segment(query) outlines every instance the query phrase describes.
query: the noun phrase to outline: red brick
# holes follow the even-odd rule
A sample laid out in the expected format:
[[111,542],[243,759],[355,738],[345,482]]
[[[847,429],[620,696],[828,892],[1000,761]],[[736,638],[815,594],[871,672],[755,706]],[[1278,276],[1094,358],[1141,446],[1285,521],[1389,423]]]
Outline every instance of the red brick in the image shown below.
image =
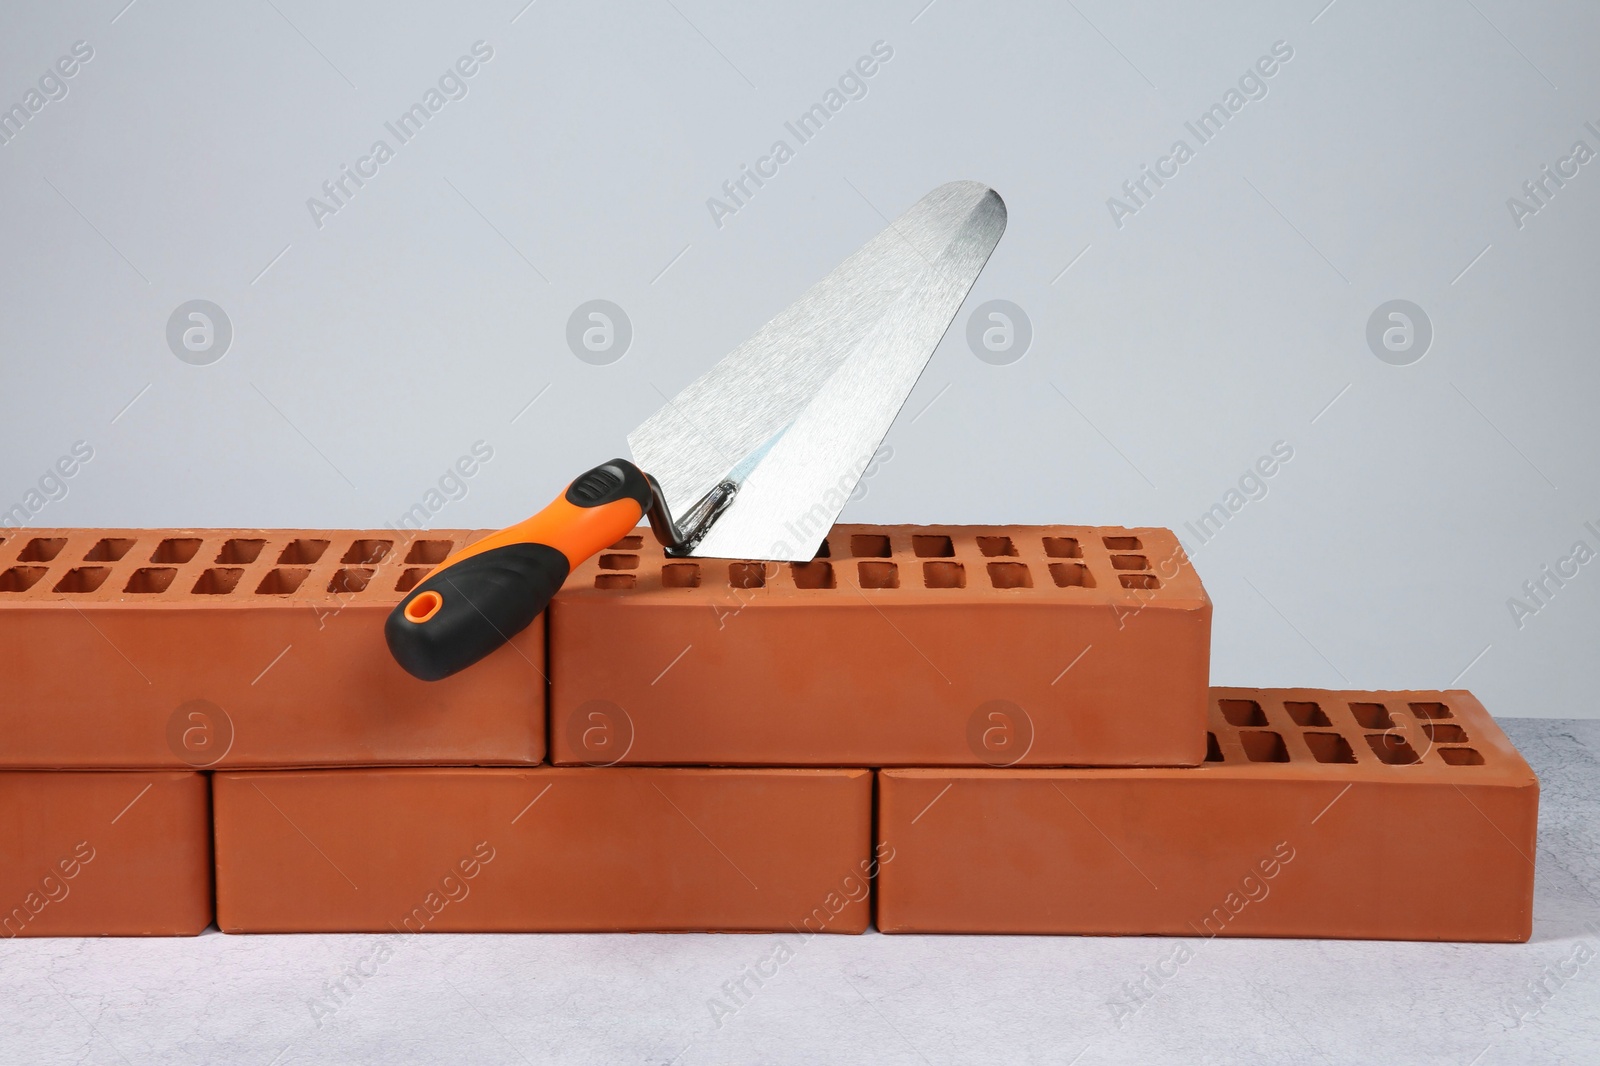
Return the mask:
[[879,775],[878,845],[894,851],[879,879],[876,920],[885,932],[1157,934],[1489,941],[1526,941],[1531,929],[1539,782],[1475,697],[1466,692],[1352,692],[1216,689],[1212,709],[1214,747],[1205,765],[1187,769],[963,770],[906,769]]
[[537,763],[543,757],[543,625],[539,622],[469,671],[437,683],[418,682],[392,661],[382,634],[385,616],[442,553],[479,535],[452,529],[404,536],[388,530],[34,530],[9,532],[0,546],[0,735],[0,765],[15,767],[242,767],[319,765]]
[[864,931],[868,920],[866,865],[870,860],[872,783],[869,771],[541,768],[288,771],[214,774],[219,927],[228,932],[551,931]]
[[578,568],[551,606],[551,754],[556,764],[895,765],[1195,765],[1203,758],[1211,604],[1175,538],[1167,530],[1041,526],[838,526],[826,540],[827,557],[805,565],[669,559],[644,531]]
[[200,934],[212,921],[212,876],[208,784],[204,774],[189,772],[6,772],[0,772],[0,936],[127,936]]

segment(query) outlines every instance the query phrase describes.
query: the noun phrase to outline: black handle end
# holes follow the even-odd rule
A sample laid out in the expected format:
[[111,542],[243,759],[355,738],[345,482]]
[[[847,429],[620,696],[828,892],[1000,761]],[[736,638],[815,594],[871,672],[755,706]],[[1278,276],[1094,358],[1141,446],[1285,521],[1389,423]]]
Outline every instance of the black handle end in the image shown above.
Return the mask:
[[420,582],[390,614],[385,625],[385,639],[394,658],[408,673],[424,681],[441,680],[481,660],[532,623],[558,591],[570,572],[567,557],[555,548],[534,542],[500,546],[456,563]]

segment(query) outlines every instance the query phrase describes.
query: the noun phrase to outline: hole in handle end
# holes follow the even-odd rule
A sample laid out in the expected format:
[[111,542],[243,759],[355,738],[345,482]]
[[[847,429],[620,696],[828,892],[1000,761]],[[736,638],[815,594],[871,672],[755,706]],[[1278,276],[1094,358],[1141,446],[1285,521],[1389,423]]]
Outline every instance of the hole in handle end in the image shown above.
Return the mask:
[[436,615],[443,605],[444,600],[441,594],[433,590],[426,590],[415,597],[405,606],[404,615],[407,621],[418,624],[424,623]]

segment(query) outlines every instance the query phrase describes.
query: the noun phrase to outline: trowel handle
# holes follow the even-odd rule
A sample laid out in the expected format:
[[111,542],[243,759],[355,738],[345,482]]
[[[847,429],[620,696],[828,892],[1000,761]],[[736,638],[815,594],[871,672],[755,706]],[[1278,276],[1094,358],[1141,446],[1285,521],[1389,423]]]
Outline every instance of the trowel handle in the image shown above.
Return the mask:
[[628,460],[616,459],[588,471],[569,484],[564,493],[533,517],[489,535],[443,560],[397,605],[387,618],[384,635],[392,655],[405,670],[422,680],[440,680],[484,658],[530,624],[543,611],[575,567],[632,531],[650,505],[653,493],[646,475]]

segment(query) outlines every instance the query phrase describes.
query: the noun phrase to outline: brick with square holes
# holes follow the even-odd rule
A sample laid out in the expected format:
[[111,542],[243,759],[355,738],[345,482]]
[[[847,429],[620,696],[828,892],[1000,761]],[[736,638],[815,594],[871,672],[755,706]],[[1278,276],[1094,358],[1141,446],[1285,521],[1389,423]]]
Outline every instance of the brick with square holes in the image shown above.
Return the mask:
[[[1174,536],[1166,530],[1051,526],[843,526],[834,528],[816,560],[796,564],[700,559],[669,561],[644,529],[578,569],[550,608],[552,760],[558,764],[899,765],[1196,765],[1204,756],[1211,604]],[[604,707],[605,729],[591,719]],[[613,738],[628,735],[626,751]]]
[[542,620],[470,670],[435,684],[415,680],[392,660],[382,635],[385,616],[434,564],[480,534],[465,531],[33,529],[0,533],[0,671],[6,697],[0,701],[0,766],[102,768],[314,766],[318,765],[536,763],[543,757],[544,661]]
[[208,780],[202,773],[165,771],[124,773],[0,771],[0,936],[97,936],[199,935],[212,921],[211,829]]
[[1117,769],[893,770],[879,774],[878,840],[896,854],[880,875],[876,918],[884,932],[1133,934],[1189,937],[1260,936],[1521,942],[1530,937],[1539,787],[1537,777],[1471,693],[1215,689],[1206,763],[1196,768],[1132,770]]
[[377,769],[214,774],[218,924],[224,932],[795,931],[861,933],[867,928],[870,892],[872,779],[864,769],[533,768]]

